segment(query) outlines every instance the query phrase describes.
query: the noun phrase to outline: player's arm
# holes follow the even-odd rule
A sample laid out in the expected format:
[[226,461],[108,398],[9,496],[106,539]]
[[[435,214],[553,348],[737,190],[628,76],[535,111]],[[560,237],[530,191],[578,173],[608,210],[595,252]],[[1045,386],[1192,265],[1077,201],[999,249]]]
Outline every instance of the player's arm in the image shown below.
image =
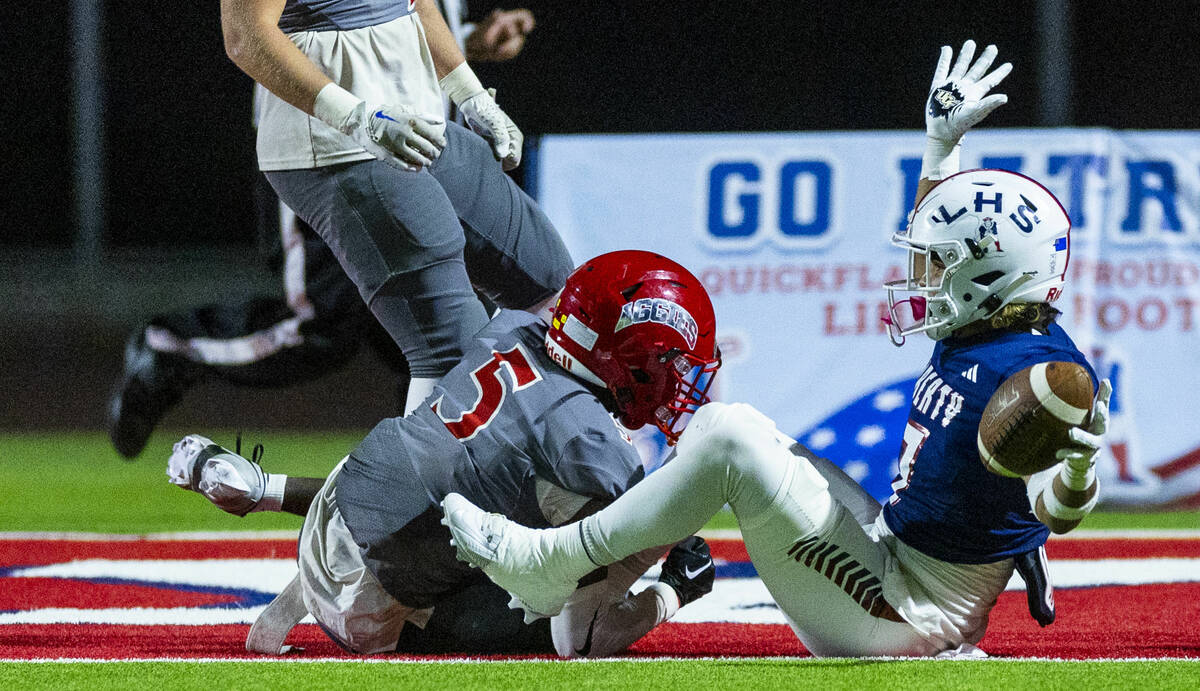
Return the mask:
[[948,46],[942,47],[930,90],[925,102],[926,146],[914,205],[918,204],[934,185],[960,170],[961,141],[967,130],[982,120],[993,110],[1008,101],[1005,94],[987,95],[1012,69],[1011,63],[1005,63],[988,73],[997,53],[995,45],[988,45],[979,58],[972,63],[976,47],[974,41],[968,40],[964,44],[952,67],[953,50]]
[[520,164],[524,136],[514,122],[500,109],[495,100],[494,90],[485,90],[481,82],[470,67],[433,0],[417,0],[416,10],[425,29],[426,39],[442,89],[464,116],[469,127],[489,143],[497,160],[501,161],[505,170],[511,170]]
[[1112,390],[1110,382],[1106,379],[1100,383],[1087,427],[1074,427],[1070,433],[1072,444],[1058,451],[1056,455],[1060,463],[1026,478],[1027,492],[1036,517],[1056,534],[1062,534],[1074,529],[1095,506],[1099,497],[1099,489],[1095,469],[1096,460],[1103,443],[1103,436],[1107,429],[1109,402]]
[[228,56],[241,70],[281,99],[311,115],[317,94],[332,81],[307,56],[296,47],[277,26],[287,0],[221,0],[221,22],[225,49]]
[[714,582],[715,568],[707,543],[699,537],[692,536],[675,545],[668,554],[658,581],[634,595],[628,590],[661,556],[666,547],[655,547],[629,556],[590,575],[596,581],[588,582],[586,577],[559,614],[551,618],[551,633],[556,652],[563,657],[607,657],[621,652],[675,614],[679,608],[711,592]]
[[221,0],[221,21],[226,53],[239,68],[281,99],[349,136],[378,158],[398,168],[413,171],[430,164],[440,153],[445,144],[442,119],[416,113],[402,104],[369,104],[331,81],[277,26],[287,0]]

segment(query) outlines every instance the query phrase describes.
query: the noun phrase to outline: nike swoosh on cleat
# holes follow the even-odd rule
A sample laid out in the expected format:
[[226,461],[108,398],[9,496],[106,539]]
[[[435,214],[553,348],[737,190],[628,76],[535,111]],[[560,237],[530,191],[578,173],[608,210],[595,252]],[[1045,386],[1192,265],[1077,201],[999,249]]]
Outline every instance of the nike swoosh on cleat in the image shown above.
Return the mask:
[[713,562],[710,561],[701,567],[695,570],[693,570],[685,566],[684,571],[684,575],[688,580],[692,580],[701,573],[713,566]]
[[599,607],[595,612],[589,625],[586,638],[583,646],[575,650],[575,653],[581,657],[585,657],[590,653],[592,646],[594,628],[598,618],[599,612]]

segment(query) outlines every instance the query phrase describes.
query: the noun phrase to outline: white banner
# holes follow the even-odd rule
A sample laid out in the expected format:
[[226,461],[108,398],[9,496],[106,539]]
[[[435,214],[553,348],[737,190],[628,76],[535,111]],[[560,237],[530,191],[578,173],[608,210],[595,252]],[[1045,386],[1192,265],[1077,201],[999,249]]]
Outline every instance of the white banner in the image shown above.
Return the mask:
[[[927,359],[933,343],[920,338],[899,349],[892,346],[879,319],[886,300],[880,284],[903,271],[904,253],[888,244],[891,233],[903,227],[916,187],[924,134],[915,132],[556,136],[541,139],[535,182],[542,207],[557,225],[577,261],[617,248],[656,250],[682,263],[700,277],[714,299],[725,364],[717,379],[718,399],[750,402],[775,419],[781,428],[841,465],[877,497],[887,496],[913,381]],[[1110,505],[1129,503],[1162,507],[1200,501],[1200,132],[1129,132],[1066,129],[981,131],[969,134],[963,152],[963,167],[998,167],[1025,173],[1047,185],[1061,200],[1073,220],[1072,251],[1060,322],[1114,386],[1114,423],[1103,491]]]

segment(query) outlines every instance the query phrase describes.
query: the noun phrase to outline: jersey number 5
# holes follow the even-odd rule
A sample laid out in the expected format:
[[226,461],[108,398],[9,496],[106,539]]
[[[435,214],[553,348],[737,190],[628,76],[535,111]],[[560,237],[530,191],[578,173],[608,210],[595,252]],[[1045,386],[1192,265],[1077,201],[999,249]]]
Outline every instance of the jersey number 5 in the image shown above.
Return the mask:
[[907,424],[904,433],[899,461],[899,476],[892,482],[893,495],[889,498],[889,503],[895,505],[900,499],[899,493],[909,485],[914,469],[917,456],[928,437],[930,433],[926,428],[910,420]]
[[478,393],[476,401],[456,419],[449,419],[440,412],[441,398],[437,399],[431,406],[450,432],[457,438],[464,441],[470,439],[492,422],[509,393],[509,385],[501,370],[507,370],[513,392],[526,388],[541,380],[543,376],[531,365],[527,354],[521,345],[517,344],[511,349],[503,352],[493,351],[491,359],[470,373]]

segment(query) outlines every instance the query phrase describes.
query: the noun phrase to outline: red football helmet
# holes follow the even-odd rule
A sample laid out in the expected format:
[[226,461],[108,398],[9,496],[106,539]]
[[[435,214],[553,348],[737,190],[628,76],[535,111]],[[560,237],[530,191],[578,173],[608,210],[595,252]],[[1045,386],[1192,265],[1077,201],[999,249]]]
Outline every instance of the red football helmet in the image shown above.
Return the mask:
[[628,250],[603,254],[586,262],[568,277],[557,304],[546,338],[547,353],[561,366],[582,379],[607,389],[614,396],[621,423],[633,430],[653,421],[673,445],[691,413],[708,401],[707,393],[720,362],[715,333],[715,316],[709,296],[699,280],[678,263],[652,252]]

